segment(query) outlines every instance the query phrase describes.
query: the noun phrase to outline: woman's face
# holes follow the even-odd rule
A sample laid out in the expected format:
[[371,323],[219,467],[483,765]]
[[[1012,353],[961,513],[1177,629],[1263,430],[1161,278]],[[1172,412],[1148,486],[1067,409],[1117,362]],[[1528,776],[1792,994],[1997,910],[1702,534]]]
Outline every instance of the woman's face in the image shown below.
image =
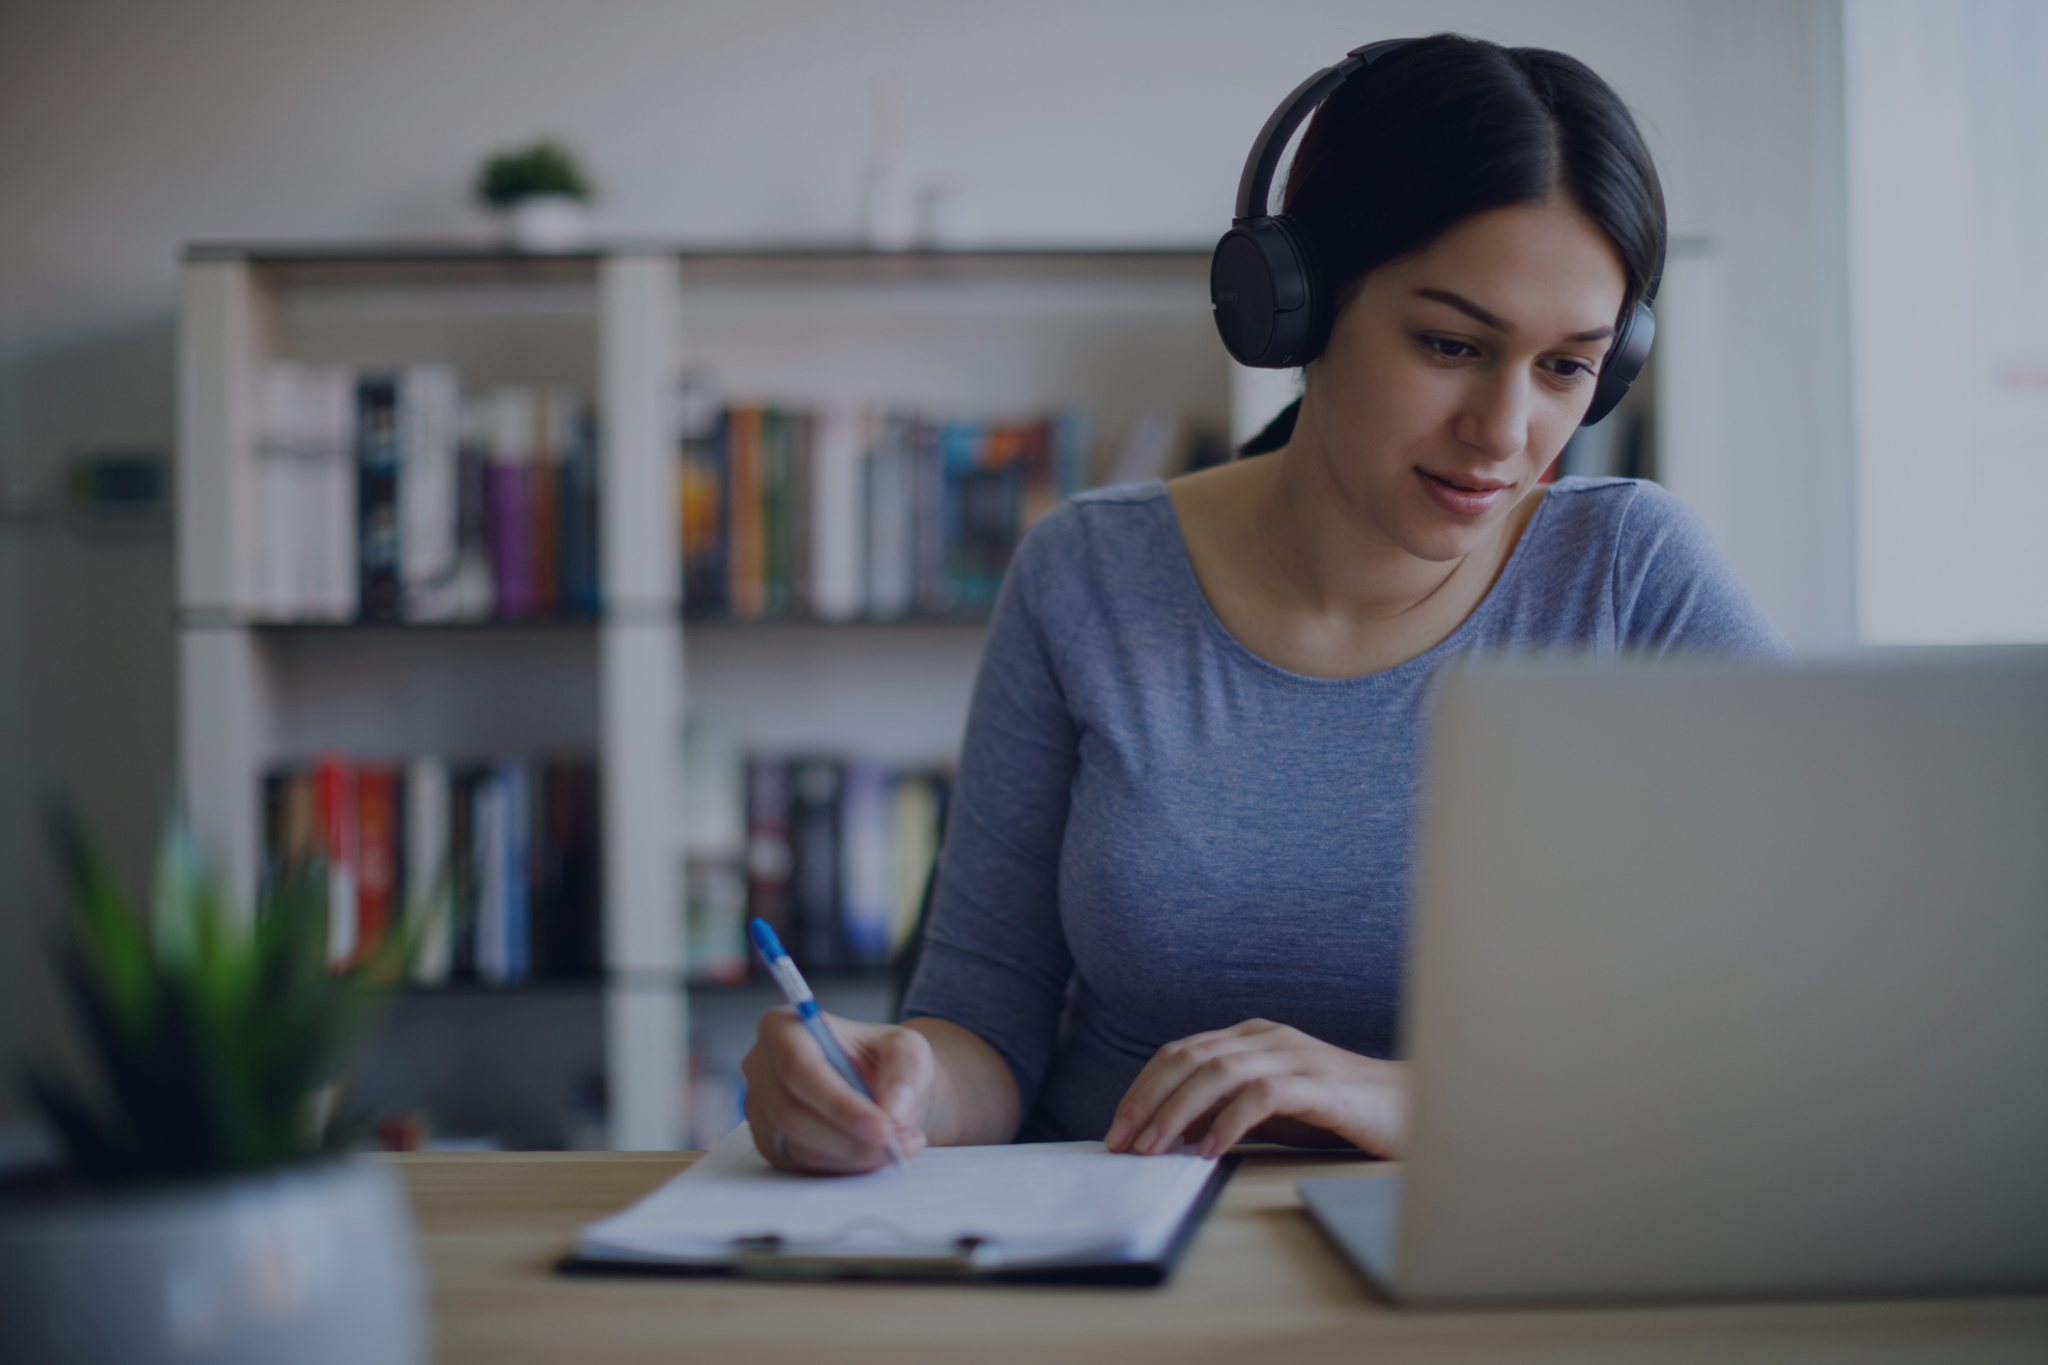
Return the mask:
[[1562,449],[1590,403],[1626,289],[1623,265],[1604,233],[1568,201],[1492,209],[1457,224],[1423,252],[1373,271],[1336,319],[1328,346],[1309,367],[1304,412],[1338,495],[1366,531],[1428,561],[1441,562],[1463,557],[1504,521]]

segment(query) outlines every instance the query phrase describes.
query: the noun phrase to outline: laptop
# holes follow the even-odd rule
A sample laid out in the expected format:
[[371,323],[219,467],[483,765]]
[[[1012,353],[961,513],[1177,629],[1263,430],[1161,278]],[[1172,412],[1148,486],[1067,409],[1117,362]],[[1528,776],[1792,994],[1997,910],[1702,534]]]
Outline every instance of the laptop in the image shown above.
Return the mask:
[[1960,1293],[2048,1289],[2048,653],[1992,651],[1916,664],[1849,664],[1789,672],[1694,665],[1493,665],[1452,676],[1434,708],[1402,1033],[1413,1085],[1409,1148],[1395,1175],[1302,1180],[1308,1211],[1364,1273],[1396,1301],[1417,1305]]

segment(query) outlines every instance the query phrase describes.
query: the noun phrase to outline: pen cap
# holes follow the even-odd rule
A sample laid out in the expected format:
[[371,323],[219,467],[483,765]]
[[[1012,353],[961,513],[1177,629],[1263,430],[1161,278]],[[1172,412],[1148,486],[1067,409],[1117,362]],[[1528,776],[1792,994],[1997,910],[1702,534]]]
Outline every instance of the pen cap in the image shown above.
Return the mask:
[[757,917],[750,920],[748,927],[750,938],[768,965],[772,966],[777,959],[787,957],[786,952],[774,931],[763,919]]

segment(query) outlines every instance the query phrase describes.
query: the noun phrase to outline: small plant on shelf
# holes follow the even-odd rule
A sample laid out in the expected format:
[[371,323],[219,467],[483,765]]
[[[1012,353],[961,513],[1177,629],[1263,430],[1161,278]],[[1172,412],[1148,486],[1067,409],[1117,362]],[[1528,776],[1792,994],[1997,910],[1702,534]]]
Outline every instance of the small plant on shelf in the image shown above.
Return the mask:
[[591,183],[571,152],[556,142],[545,139],[488,157],[479,170],[473,187],[477,201],[498,215],[510,245],[531,251],[561,251],[581,248],[587,234],[586,209],[593,196]]
[[572,154],[558,143],[543,139],[521,148],[489,156],[479,171],[474,192],[479,201],[494,210],[506,210],[526,198],[553,196],[588,202],[592,197],[591,186]]

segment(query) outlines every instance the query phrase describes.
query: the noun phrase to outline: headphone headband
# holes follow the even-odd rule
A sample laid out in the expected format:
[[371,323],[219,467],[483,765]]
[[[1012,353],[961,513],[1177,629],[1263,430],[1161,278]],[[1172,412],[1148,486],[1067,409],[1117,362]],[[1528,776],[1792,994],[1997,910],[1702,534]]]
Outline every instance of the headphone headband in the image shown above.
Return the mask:
[[1236,204],[1236,220],[1240,222],[1267,215],[1272,182],[1281,156],[1294,132],[1306,117],[1345,80],[1397,49],[1409,45],[1413,39],[1382,40],[1351,50],[1344,60],[1309,76],[1277,107],[1260,132],[1242,171]]

